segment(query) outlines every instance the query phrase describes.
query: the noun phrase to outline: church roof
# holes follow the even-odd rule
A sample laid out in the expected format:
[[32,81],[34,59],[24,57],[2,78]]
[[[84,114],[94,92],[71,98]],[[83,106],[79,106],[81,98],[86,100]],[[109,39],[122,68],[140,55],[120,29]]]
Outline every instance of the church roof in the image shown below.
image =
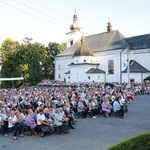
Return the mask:
[[[128,44],[125,39],[125,37],[117,30],[116,30],[109,32],[105,32],[101,33],[88,36],[85,36],[86,46],[93,50],[93,52],[98,52],[103,51],[114,50],[126,48],[128,45]],[[62,52],[58,55],[56,56],[62,56],[73,55],[75,51],[78,47],[80,47],[81,43],[80,45],[80,40],[78,40],[78,41],[68,48]]]
[[63,74],[70,74],[70,71],[68,71]]
[[75,56],[94,56],[93,52],[85,45],[82,45],[76,49],[74,55]]
[[145,78],[144,81],[150,81],[150,76],[149,76]]
[[[129,65],[130,63],[130,72],[133,73],[145,73],[150,72],[149,70],[144,67],[134,60],[130,60]],[[127,73],[127,69],[129,67],[126,67],[126,68],[123,72],[122,70],[123,73]]]
[[70,26],[70,30],[75,30],[80,31],[81,28],[78,22],[78,17],[76,13],[76,9],[73,16],[73,24]]
[[91,73],[94,74],[101,74],[106,72],[97,68],[92,68],[90,69],[85,73],[89,74]]
[[67,66],[74,66],[77,65],[75,66],[82,65],[99,65],[99,63],[90,63],[85,62],[81,63],[72,63]]
[[74,55],[75,56],[94,56],[93,52],[90,48],[86,46],[85,42],[85,38],[86,37],[82,36],[81,41],[81,46],[80,46],[75,50]]
[[143,49],[150,48],[150,34],[144,34],[146,35],[141,35],[132,37],[126,38],[127,43],[128,41],[129,47],[129,48],[133,50],[136,49]]

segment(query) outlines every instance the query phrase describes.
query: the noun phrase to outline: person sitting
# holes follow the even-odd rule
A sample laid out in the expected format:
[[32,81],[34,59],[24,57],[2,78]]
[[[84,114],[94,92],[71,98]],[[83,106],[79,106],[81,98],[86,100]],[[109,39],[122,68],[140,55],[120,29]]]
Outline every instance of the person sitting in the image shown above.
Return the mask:
[[45,108],[44,111],[45,118],[47,119],[50,125],[50,132],[53,133],[54,131],[54,126],[52,118],[50,117],[50,113],[48,112],[50,112],[48,108]]
[[109,117],[109,115],[111,112],[112,107],[110,103],[109,102],[108,96],[107,98],[106,96],[104,102],[103,100],[101,107],[102,105],[102,110],[105,114],[106,117]]
[[67,105],[64,104],[63,107],[64,108],[59,110],[62,110],[64,113],[64,117],[66,117],[70,120],[68,120],[69,126],[71,129],[75,129],[72,124],[74,119],[74,115],[70,112],[70,109],[67,109]]
[[60,108],[57,108],[54,115],[54,125],[57,127],[59,127],[60,131],[59,130],[60,134],[68,133],[69,132],[68,129],[68,124],[65,122],[69,121],[65,118],[63,116],[61,112]]
[[128,101],[133,101],[134,99],[134,94],[132,93],[130,89],[128,89],[127,93],[127,97]]
[[127,103],[125,99],[121,93],[119,93],[120,98],[121,96],[120,102],[120,106],[121,104],[124,108],[124,111],[127,112],[128,111],[128,107]]
[[30,109],[28,112],[28,114],[26,118],[26,125],[30,128],[31,132],[31,136],[33,132],[35,136],[36,134],[37,136],[37,126],[33,113],[34,112]]
[[4,137],[7,137],[8,136],[6,132],[6,127],[4,122],[0,116],[0,123],[1,131]]
[[3,121],[5,125],[6,131],[8,130],[8,117],[6,113],[6,110],[2,109],[0,115],[0,116]]
[[74,116],[74,118],[77,118],[77,103],[74,98],[71,98],[70,103],[70,111]]
[[98,110],[98,102],[94,100],[97,100],[93,97],[91,100],[91,106],[93,114],[93,118],[97,118]]
[[9,121],[8,124],[8,128],[11,128],[9,129],[14,130],[13,136],[13,140],[17,140],[19,139],[15,136],[17,136],[18,128],[17,126],[18,120],[15,114],[15,112],[13,109],[10,113],[10,116],[8,120]]
[[83,103],[83,100],[81,99],[79,99],[77,106],[78,113],[82,113],[83,118],[86,118],[88,113],[88,109],[86,109]]
[[123,106],[120,105],[119,100],[122,98],[120,97],[116,97],[116,99],[113,104],[113,110],[116,114],[117,117],[119,117],[123,118],[124,116],[124,110]]
[[43,109],[39,109],[39,112],[37,116],[37,124],[39,128],[40,130],[41,128],[42,134],[41,132],[41,137],[44,137],[46,132],[50,132],[50,126],[48,121],[45,117],[44,112],[43,114]]
[[17,125],[19,132],[20,137],[23,137],[25,135],[23,134],[24,132],[25,123],[24,125],[25,120],[23,119],[19,110],[17,110],[16,113],[17,121]]

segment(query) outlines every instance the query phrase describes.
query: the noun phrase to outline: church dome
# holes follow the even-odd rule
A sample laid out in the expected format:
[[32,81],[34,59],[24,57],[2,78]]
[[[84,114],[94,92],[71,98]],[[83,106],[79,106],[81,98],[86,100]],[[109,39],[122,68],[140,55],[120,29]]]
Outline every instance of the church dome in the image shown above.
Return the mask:
[[76,13],[76,10],[73,16],[73,23],[74,24],[70,25],[70,30],[76,30],[80,31],[81,28],[78,22],[78,17]]
[[77,23],[79,22],[73,22],[72,26],[71,24],[70,26],[70,30],[76,30],[80,31],[81,28],[79,24]]
[[92,50],[85,45],[84,35],[81,39],[81,46],[76,49],[74,53],[74,56],[94,56],[94,54]]

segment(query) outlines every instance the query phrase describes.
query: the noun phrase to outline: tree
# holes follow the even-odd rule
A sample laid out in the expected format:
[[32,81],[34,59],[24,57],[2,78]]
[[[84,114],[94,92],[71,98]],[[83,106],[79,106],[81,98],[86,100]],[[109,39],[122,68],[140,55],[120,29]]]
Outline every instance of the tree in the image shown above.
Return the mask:
[[42,71],[39,59],[38,58],[37,54],[34,54],[34,56],[32,60],[32,63],[30,64],[29,71],[29,84],[31,85],[35,85],[39,83],[40,81],[41,83],[42,77]]
[[57,55],[62,51],[66,49],[66,44],[64,43],[58,44],[60,43],[52,42],[54,43],[50,42],[48,45],[48,47],[46,47],[47,53],[46,62],[43,64],[44,72],[43,71],[44,78],[49,79],[54,79],[54,75],[55,61],[55,56]]
[[[60,44],[53,42],[55,43],[50,42],[46,48],[43,44],[37,42],[33,43],[32,42],[32,38],[27,37],[22,41],[25,42],[21,44],[15,41],[10,38],[7,38],[2,44],[1,49],[0,47],[1,55],[1,62],[0,60],[1,66],[1,77],[10,78],[23,76],[24,80],[24,82],[28,83],[28,82],[33,85],[35,85],[39,82],[44,78],[48,79],[54,79],[54,74],[55,56],[57,55],[67,47],[64,43]],[[11,83],[11,81],[7,81],[9,82],[3,82],[2,85],[4,88],[11,87],[11,84],[16,87],[22,84],[21,83],[20,81],[16,81]]]
[[[42,75],[41,72],[42,68],[42,64],[44,64],[46,60],[47,52],[45,47],[41,43],[35,42],[37,43],[32,43],[32,39],[30,38],[26,38],[23,40],[25,43],[21,45],[21,49],[18,54],[18,56],[20,59],[20,61],[21,71],[24,78],[24,82],[29,82],[33,85],[34,83],[38,83],[36,82],[40,80],[35,81],[37,77],[33,78],[33,74],[36,72],[41,75],[41,77],[39,79],[43,76]],[[38,65],[40,65],[40,69],[40,70],[39,70],[35,68],[33,68],[33,66],[37,67],[39,67]],[[32,68],[33,70],[34,73],[33,73],[32,72]],[[37,66],[35,64],[37,63]]]
[[[15,41],[10,38],[6,38],[2,44],[1,49],[0,47],[1,55],[1,77],[6,78],[20,77],[21,75],[19,69],[20,71],[19,62],[17,58],[16,55],[20,48],[20,44],[19,43]],[[11,87],[11,83],[12,85],[12,87],[17,86],[18,86],[20,81],[4,81],[6,82],[2,82],[1,86],[4,87]]]

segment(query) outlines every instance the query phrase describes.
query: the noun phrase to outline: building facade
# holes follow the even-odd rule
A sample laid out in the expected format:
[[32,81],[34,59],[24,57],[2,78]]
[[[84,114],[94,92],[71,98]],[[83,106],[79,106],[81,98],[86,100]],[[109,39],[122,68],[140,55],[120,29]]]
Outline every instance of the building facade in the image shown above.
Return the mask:
[[74,82],[127,82],[131,81],[136,82],[142,82],[146,77],[150,76],[150,34],[135,36],[127,38],[122,35],[118,30],[112,30],[112,27],[110,21],[108,21],[107,26],[107,31],[102,33],[86,36],[81,32],[81,28],[78,22],[78,18],[75,10],[73,17],[73,23],[70,27],[70,32],[66,33],[67,39],[67,49],[55,57],[55,80],[61,81]]

